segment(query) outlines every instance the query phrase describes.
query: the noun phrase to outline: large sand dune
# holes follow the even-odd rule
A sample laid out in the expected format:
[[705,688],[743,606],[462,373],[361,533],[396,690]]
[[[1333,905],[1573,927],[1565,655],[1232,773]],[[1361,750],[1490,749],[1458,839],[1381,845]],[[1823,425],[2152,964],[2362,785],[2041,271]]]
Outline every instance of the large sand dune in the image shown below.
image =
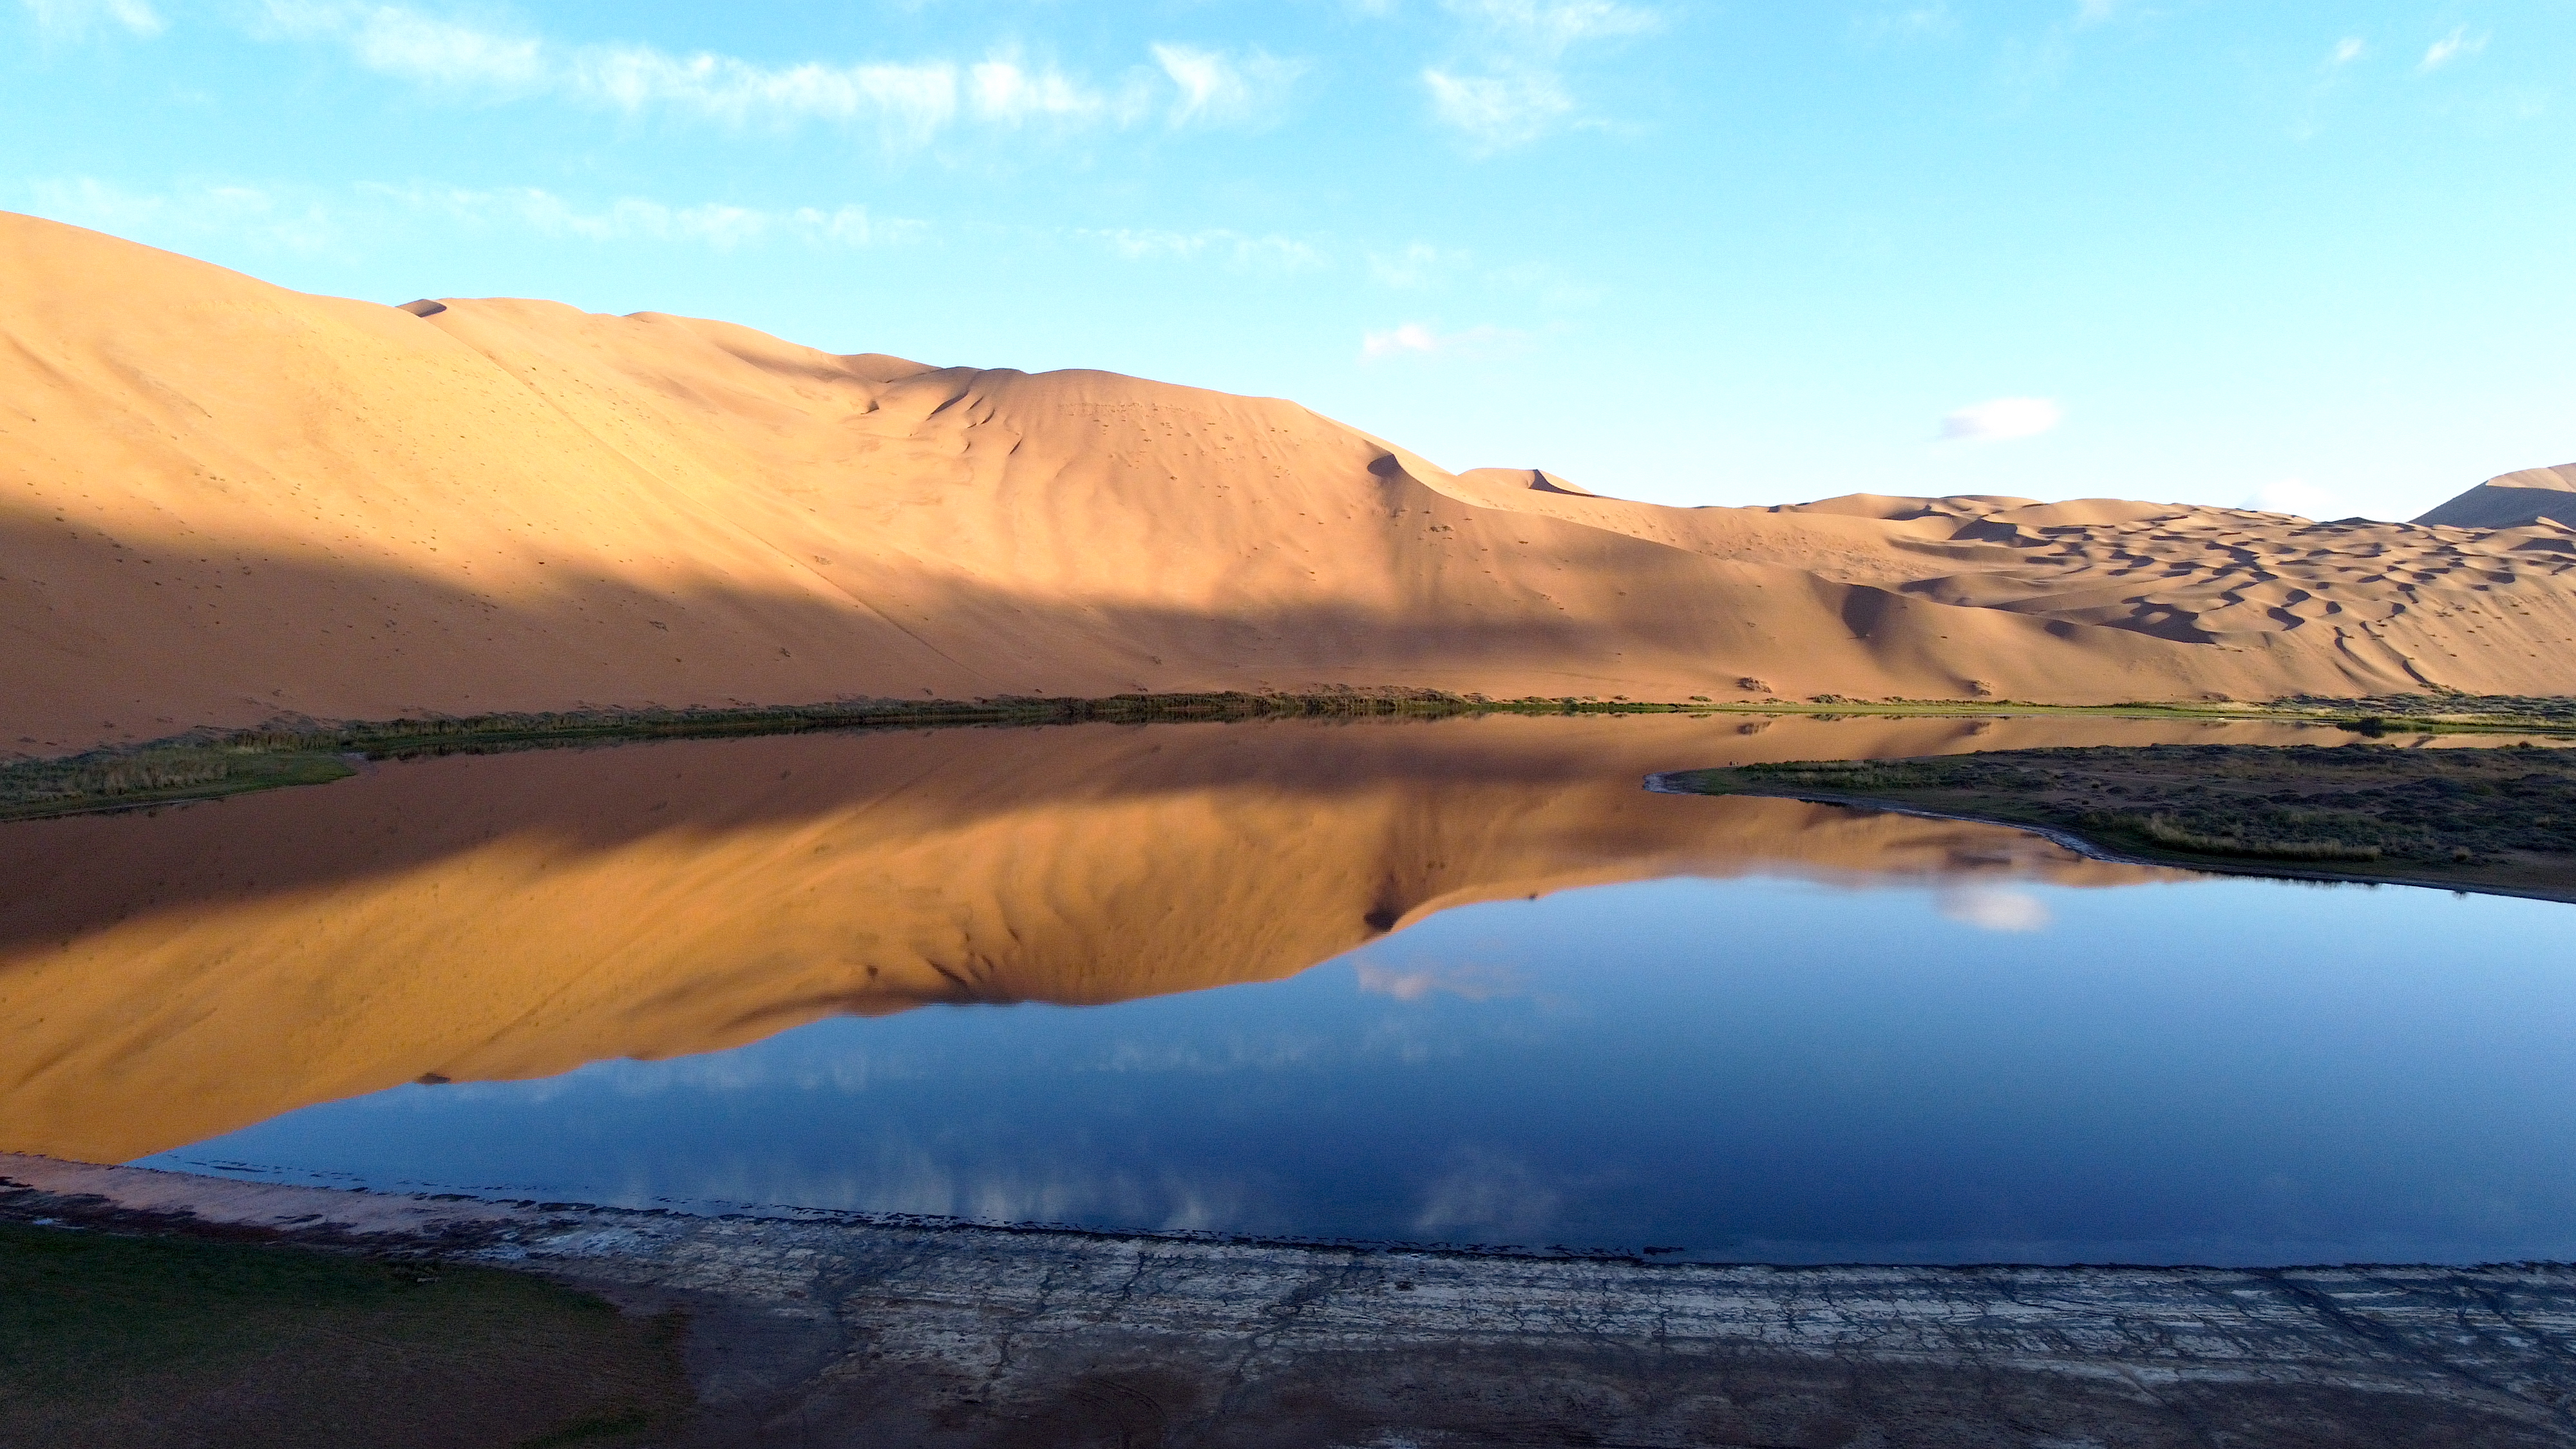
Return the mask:
[[2550,524],[2576,528],[2576,464],[2522,470],[2494,477],[2415,519],[2418,524],[2484,529],[2511,529]]
[[1435,687],[1505,696],[1994,696],[2081,701],[2424,689],[2558,693],[2576,623],[2576,528],[2328,524],[2236,510],[1863,495],[1787,509],[1669,509],[1603,498],[1536,471],[1450,472],[1300,407],[1084,371],[1033,375],[820,353],[730,325],[651,314],[606,318],[543,302],[456,300],[427,313],[302,294],[77,228],[0,213],[0,749],[41,754],[295,713],[324,719],[599,706],[1226,688]]

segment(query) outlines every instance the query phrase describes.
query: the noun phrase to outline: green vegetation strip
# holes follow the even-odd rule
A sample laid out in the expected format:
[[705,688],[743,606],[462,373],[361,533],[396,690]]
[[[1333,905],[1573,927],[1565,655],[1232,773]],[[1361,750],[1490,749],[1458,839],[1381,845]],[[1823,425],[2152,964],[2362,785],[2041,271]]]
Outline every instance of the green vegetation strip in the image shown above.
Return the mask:
[[0,821],[143,807],[337,779],[354,772],[350,761],[640,741],[876,728],[1371,717],[1433,718],[1485,714],[1743,714],[1824,718],[2058,716],[2289,722],[2342,728],[2362,734],[2507,732],[2576,735],[2576,698],[2386,696],[2361,700],[2298,698],[2266,704],[2207,702],[2066,706],[1999,700],[1862,700],[1827,694],[1801,700],[1648,702],[1590,697],[1496,699],[1436,691],[1342,689],[1296,695],[1232,692],[1133,694],[1099,698],[1005,698],[971,701],[861,701],[802,706],[701,709],[608,709],[346,723],[291,721],[245,730],[205,731],[59,758],[0,761]]
[[2518,745],[2495,748],[2407,748],[2357,743],[2339,746],[2173,746],[2036,749],[1897,760],[1791,762],[1677,773],[1662,778],[1666,788],[1888,807],[2058,830],[2112,853],[2243,873],[2413,880],[2576,900],[2576,749]]
[[384,1261],[311,1249],[0,1224],[0,1443],[59,1446],[242,1444],[316,1446],[637,1444],[676,1427],[693,1403],[679,1353],[679,1319],[626,1317],[605,1301],[517,1273],[451,1265]]

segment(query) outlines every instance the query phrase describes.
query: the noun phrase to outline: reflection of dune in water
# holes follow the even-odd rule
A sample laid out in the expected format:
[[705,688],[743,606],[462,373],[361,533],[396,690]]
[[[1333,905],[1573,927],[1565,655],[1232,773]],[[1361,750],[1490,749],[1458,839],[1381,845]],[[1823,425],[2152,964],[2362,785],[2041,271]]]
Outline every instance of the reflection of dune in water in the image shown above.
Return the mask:
[[1769,801],[1649,795],[1638,784],[1649,771],[1773,759],[2160,739],[2285,738],[2287,730],[2105,721],[1784,721],[1748,735],[1736,722],[1659,718],[1074,728],[791,737],[437,760],[375,769],[354,781],[160,813],[44,822],[0,829],[0,869],[16,886],[0,918],[0,1148],[119,1160],[231,1130],[295,1107],[436,1075],[459,1080],[547,1076],[602,1057],[665,1056],[731,1047],[830,1013],[886,1013],[937,1001],[1098,1003],[1288,975],[1451,905],[1664,875],[1789,871],[1832,878],[2037,879],[2098,886],[2141,881],[2155,872],[2091,862],[2013,830]]

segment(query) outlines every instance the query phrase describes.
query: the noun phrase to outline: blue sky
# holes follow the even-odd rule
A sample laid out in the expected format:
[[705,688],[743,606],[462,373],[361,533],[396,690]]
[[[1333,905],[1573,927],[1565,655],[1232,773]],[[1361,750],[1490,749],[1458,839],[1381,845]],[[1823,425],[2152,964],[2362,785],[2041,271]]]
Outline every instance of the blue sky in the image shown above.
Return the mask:
[[291,287],[399,302],[420,295],[510,295],[723,317],[826,348],[1032,370],[1081,365],[1300,401],[1455,466],[1540,465],[1606,492],[1673,503],[1770,503],[1855,491],[2141,497],[2403,518],[2496,471],[2576,460],[2576,2],[2260,4],[2196,0],[1910,0],[1726,5],[1675,0],[1276,0],[1272,3],[563,4],[316,0],[15,0],[0,16],[0,203],[203,257]]

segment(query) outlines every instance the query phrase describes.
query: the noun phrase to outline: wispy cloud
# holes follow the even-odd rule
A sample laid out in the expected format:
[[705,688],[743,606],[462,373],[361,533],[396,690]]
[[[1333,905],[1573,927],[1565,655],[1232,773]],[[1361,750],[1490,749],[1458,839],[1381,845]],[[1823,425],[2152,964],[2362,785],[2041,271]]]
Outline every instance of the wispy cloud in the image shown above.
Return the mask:
[[863,205],[761,209],[722,203],[673,204],[632,196],[586,207],[536,187],[481,190],[416,186],[396,188],[378,185],[360,189],[416,211],[437,211],[473,226],[515,225],[546,237],[567,237],[599,242],[649,241],[687,243],[725,252],[773,239],[845,248],[916,241],[927,229],[921,222],[898,218],[877,218]]
[[260,247],[300,253],[319,252],[337,240],[338,227],[328,208],[315,198],[281,194],[269,188],[233,183],[194,183],[158,193],[133,191],[88,177],[35,180],[29,184],[30,210],[39,215],[123,237],[181,246],[213,238],[237,238]]
[[2062,409],[2053,400],[2029,397],[2002,397],[1956,410],[1943,418],[1938,437],[1945,442],[2002,441],[2034,436],[2051,430],[2062,420]]
[[1471,138],[1483,150],[1506,149],[1538,138],[1575,110],[1574,103],[1554,73],[1527,68],[1515,68],[1498,74],[1459,75],[1432,68],[1421,73],[1437,120]]
[[1554,57],[1580,42],[1644,34],[1661,27],[1661,16],[1653,10],[1608,0],[1443,0],[1443,10],[1511,47]]
[[1958,29],[1957,18],[1946,0],[1856,14],[1849,25],[1853,36],[1866,42],[1882,42],[1947,34]]
[[1530,142],[1577,117],[1578,107],[1562,75],[1569,52],[1586,44],[1644,35],[1662,26],[1658,11],[1608,0],[1443,0],[1443,9],[1460,24],[1462,53],[1456,60],[1424,68],[1420,75],[1436,121],[1460,133],[1480,152],[1499,151]]
[[2265,512],[2280,513],[2311,519],[2318,519],[2344,515],[2348,511],[2338,496],[2326,489],[2294,477],[2278,480],[2258,487],[2246,496],[2240,506]]
[[2442,67],[2463,56],[2473,56],[2483,51],[2488,43],[2488,37],[2483,34],[2470,36],[2465,27],[2455,29],[2447,36],[2431,44],[2418,64],[2418,72],[2429,72]]
[[433,185],[365,183],[343,190],[223,183],[190,183],[159,192],[135,192],[90,178],[38,180],[29,186],[30,208],[41,215],[130,238],[176,245],[201,245],[217,239],[300,253],[328,252],[344,240],[438,217],[468,233],[513,229],[544,237],[608,243],[658,242],[729,251],[773,240],[836,248],[896,244],[918,239],[928,229],[918,220],[879,217],[859,203],[764,209],[717,202],[678,204],[632,196],[587,205],[537,188],[472,189]]
[[1471,263],[1472,258],[1468,252],[1441,248],[1418,240],[1395,252],[1369,254],[1367,260],[1370,277],[1382,286],[1408,290],[1433,286]]
[[1994,886],[1970,886],[1943,890],[1937,899],[1937,908],[1944,918],[1990,932],[2014,934],[2033,933],[2046,929],[2053,917],[2043,900],[2023,892]]
[[1355,964],[1355,981],[1361,991],[1413,1003],[1440,993],[1451,994],[1470,1001],[1484,1001],[1515,996],[1526,990],[1523,978],[1507,968],[1471,964],[1451,967],[1424,966],[1402,971],[1364,961]]
[[1120,257],[1136,261],[1160,260],[1189,262],[1208,258],[1239,269],[1294,272],[1318,269],[1330,265],[1327,256],[1314,243],[1274,234],[1253,235],[1219,227],[1183,232],[1146,228],[1085,229],[1074,231],[1076,238],[1101,244]]
[[117,27],[135,36],[149,38],[163,33],[167,22],[147,0],[22,0],[40,33],[52,39],[79,39],[102,25]]
[[1281,59],[1256,48],[1236,57],[1226,52],[1182,45],[1157,43],[1148,48],[1176,92],[1167,113],[1171,125],[1263,125],[1276,122],[1305,66],[1303,62]]
[[2367,53],[2367,42],[2361,37],[2355,36],[2340,39],[2329,53],[2324,65],[2326,70],[2335,70],[2347,66],[2360,59]]
[[947,58],[768,64],[706,51],[682,55],[635,43],[565,44],[531,32],[488,28],[399,6],[330,0],[268,0],[258,30],[269,37],[338,43],[360,66],[424,86],[509,99],[546,95],[631,115],[660,112],[736,125],[873,124],[892,147],[920,147],[967,120],[1002,128],[1131,126],[1159,113],[1175,128],[1259,123],[1280,108],[1304,67],[1261,51],[1234,52],[1165,44],[1148,47],[1157,65],[1137,68],[1107,85],[1003,51],[971,63]]
[[1526,333],[1485,324],[1449,334],[1419,322],[1407,322],[1389,329],[1364,333],[1360,356],[1370,361],[1406,355],[1454,355],[1474,358],[1502,355],[1522,350],[1529,338]]

